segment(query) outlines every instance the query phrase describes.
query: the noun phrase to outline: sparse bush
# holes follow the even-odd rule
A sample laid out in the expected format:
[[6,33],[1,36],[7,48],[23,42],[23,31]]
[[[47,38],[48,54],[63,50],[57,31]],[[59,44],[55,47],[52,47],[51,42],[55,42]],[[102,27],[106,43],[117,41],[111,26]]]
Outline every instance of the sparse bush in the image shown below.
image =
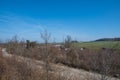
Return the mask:
[[35,47],[37,43],[35,41],[33,42],[28,41],[30,40],[26,40],[26,48],[29,49],[30,48],[34,48]]
[[54,78],[57,80],[59,79],[60,80],[60,78],[58,78],[59,74],[56,78],[55,73],[54,75],[49,73],[50,69],[49,68],[49,63],[61,63],[70,67],[79,68],[86,69],[84,70],[90,71],[97,72],[104,75],[101,76],[102,80],[104,78],[105,80],[106,76],[112,76],[119,77],[120,79],[120,50],[108,49],[90,50],[85,48],[84,50],[80,50],[80,49],[73,46],[71,42],[71,37],[68,36],[66,40],[65,41],[65,47],[69,48],[70,49],[66,51],[63,49],[64,50],[60,50],[54,47],[50,44],[48,42],[50,37],[50,33],[49,35],[46,31],[40,35],[44,41],[44,44],[40,45],[37,47],[32,47],[31,48],[30,43],[28,40],[27,45],[30,47],[26,49],[25,47],[25,43],[24,42],[20,42],[15,38],[14,38],[7,43],[7,49],[9,53],[31,58],[44,61],[46,64],[45,68],[47,69],[43,71],[43,72],[31,69],[26,63],[22,62],[17,62],[16,60],[10,59],[6,59],[1,56],[0,61],[0,79],[2,80],[6,80],[11,79],[14,77],[10,77],[14,75],[16,80],[40,80],[38,79],[46,80],[47,79],[51,80]]
[[70,48],[72,44],[72,41],[71,36],[68,35],[65,40],[64,46],[67,48]]

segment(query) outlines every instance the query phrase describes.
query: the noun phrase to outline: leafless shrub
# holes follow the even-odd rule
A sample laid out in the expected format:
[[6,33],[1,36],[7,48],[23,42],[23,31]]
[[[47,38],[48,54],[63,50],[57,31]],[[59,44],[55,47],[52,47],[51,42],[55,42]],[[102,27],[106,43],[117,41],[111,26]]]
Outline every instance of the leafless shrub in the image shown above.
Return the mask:
[[50,35],[47,31],[46,29],[42,34],[41,32],[41,37],[43,40],[45,45],[44,46],[46,47],[43,48],[44,50],[43,49],[44,53],[43,51],[44,55],[43,58],[44,56],[44,60],[46,64],[45,68],[46,66],[46,80],[49,80],[48,72],[49,70],[49,63],[48,59],[49,55],[48,48],[48,42],[50,38]]
[[72,41],[71,36],[67,35],[67,37],[66,37],[64,45],[65,45],[65,48],[70,48],[72,43]]
[[24,53],[25,43],[24,41],[19,41],[17,36],[14,36],[12,39],[8,40],[5,47],[7,48],[7,52],[11,54],[22,55]]
[[[54,78],[57,80],[63,79],[60,75],[54,76],[56,74],[51,74],[50,72],[50,68],[49,64],[50,62],[55,63],[61,63],[70,67],[79,68],[86,69],[84,70],[95,72],[102,74],[101,76],[101,80],[108,80],[108,77],[106,76],[111,76],[120,77],[120,55],[120,51],[115,50],[111,49],[93,50],[86,49],[81,51],[82,50],[78,49],[72,45],[71,41],[71,37],[68,36],[65,41],[65,47],[69,48],[70,49],[66,51],[64,50],[59,50],[56,48],[52,47],[49,43],[50,38],[50,34],[45,30],[42,34],[41,32],[41,38],[43,39],[44,43],[45,44],[40,45],[39,48],[35,47],[29,47],[29,49],[26,49],[24,45],[26,44],[23,42],[19,42],[17,38],[18,37],[15,37],[7,43],[7,49],[9,53],[23,56],[33,58],[39,60],[43,60],[45,63],[45,70],[41,72],[36,70],[34,71],[26,65],[26,63],[21,62],[17,63],[15,59],[7,59],[7,60],[1,57],[0,60],[0,76],[1,80],[7,80],[8,78],[13,79],[12,75],[15,75],[17,77],[13,77],[17,80],[35,80],[33,79],[40,80],[38,79],[47,80],[51,80]],[[64,80],[66,79],[68,78],[64,78]],[[11,72],[13,71],[14,73]],[[10,73],[11,75],[9,75]],[[40,75],[37,75],[38,74]]]

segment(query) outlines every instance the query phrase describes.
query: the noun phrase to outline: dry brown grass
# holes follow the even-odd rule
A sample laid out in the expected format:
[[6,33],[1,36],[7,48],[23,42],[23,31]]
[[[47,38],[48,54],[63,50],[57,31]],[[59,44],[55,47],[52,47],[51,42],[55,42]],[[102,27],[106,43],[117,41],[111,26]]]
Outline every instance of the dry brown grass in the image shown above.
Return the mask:
[[[21,56],[12,55],[12,58],[11,56],[5,57],[5,56],[3,57],[1,53],[0,58],[0,80],[46,80],[46,74],[45,63],[42,61],[37,60],[33,60],[29,58],[19,57]],[[99,74],[89,72],[79,69],[72,68],[59,64],[56,65],[56,64],[51,63],[49,64],[50,68],[48,72],[48,80],[101,80],[101,75]],[[118,79],[110,78],[107,80],[120,80]]]
[[[43,45],[38,48],[36,47],[27,49],[24,47],[24,43],[20,42],[18,42],[15,40],[8,42],[7,46],[6,46],[9,53],[22,56],[27,57],[38,60],[41,60],[47,63],[58,63],[63,64],[70,67],[81,69],[81,68],[85,70],[90,71],[96,72],[102,74],[104,74],[106,76],[115,76],[117,73],[119,78],[120,78],[120,55],[120,51],[102,50],[93,51],[93,50],[86,49],[82,51],[81,50],[76,48],[73,46],[69,45],[70,50],[68,51],[63,50],[59,50],[56,48],[50,45],[49,46],[47,41],[47,47]],[[13,67],[14,68],[10,68],[12,70],[15,72],[16,76],[23,76],[25,75],[25,79],[27,80],[26,76],[29,76],[30,78],[31,80],[34,76],[38,76],[42,75],[41,77],[46,77],[44,75],[46,75],[46,71],[44,71],[38,75],[39,73],[37,70],[32,70],[31,67],[30,69],[28,64],[27,66],[25,62],[24,64],[24,61],[20,63],[16,62],[16,60],[12,60],[10,59],[6,61],[7,60],[3,58],[3,61],[1,60],[4,64],[5,61],[5,65],[2,66],[6,66]],[[48,72],[48,76],[49,78],[54,77],[54,75],[59,75],[56,77],[60,80],[59,74],[49,74]],[[13,65],[8,65],[8,63],[11,64]],[[7,68],[8,70],[6,71],[9,71],[9,69],[8,67]],[[10,70],[10,72],[6,72],[8,73],[12,72]],[[49,75],[51,75],[53,76],[49,77]],[[30,77],[31,75],[32,75],[32,77]],[[23,65],[25,66],[20,66]],[[38,72],[34,72],[36,71]],[[36,75],[35,73],[37,73]],[[43,78],[42,80],[44,80]],[[6,67],[5,68],[6,70]]]

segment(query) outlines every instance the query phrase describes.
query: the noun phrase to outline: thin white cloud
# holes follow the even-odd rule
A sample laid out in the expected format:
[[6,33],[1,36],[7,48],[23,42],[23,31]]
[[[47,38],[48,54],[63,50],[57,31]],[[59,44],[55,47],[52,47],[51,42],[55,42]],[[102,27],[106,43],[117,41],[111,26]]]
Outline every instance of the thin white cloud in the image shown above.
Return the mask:
[[[17,33],[18,37],[33,38],[31,37],[37,38],[35,36],[41,35],[40,34],[40,32],[44,30],[45,29],[47,28],[43,27],[40,23],[33,23],[35,22],[31,23],[30,20],[28,22],[27,19],[19,17],[20,16],[12,15],[0,15],[0,36],[5,35],[6,33],[6,37],[12,36],[16,35]],[[8,35],[9,33],[9,36]],[[33,36],[30,36],[31,35]]]
[[[73,30],[68,28],[70,27],[64,28],[65,25],[58,25],[58,22],[56,25],[56,22],[54,26],[58,27],[57,28],[53,27],[50,27],[54,25],[47,26],[43,24],[41,24],[39,20],[31,19],[33,18],[28,18],[21,16],[19,16],[15,14],[8,14],[10,15],[4,14],[6,15],[0,15],[0,36],[5,35],[3,36],[7,36],[4,38],[11,36],[11,37],[15,35],[19,35],[17,36],[23,38],[27,39],[38,40],[40,39],[40,33],[44,31],[44,30],[48,30],[48,33],[49,31],[52,35],[51,38],[52,36],[58,41],[63,41],[63,37],[64,38],[68,35],[69,35],[74,39],[85,41],[83,40],[89,40],[93,38],[93,37],[88,34],[79,32],[78,33],[78,29],[75,33],[75,31],[71,31]],[[62,28],[60,27],[63,26]],[[53,24],[52,22],[51,24]]]

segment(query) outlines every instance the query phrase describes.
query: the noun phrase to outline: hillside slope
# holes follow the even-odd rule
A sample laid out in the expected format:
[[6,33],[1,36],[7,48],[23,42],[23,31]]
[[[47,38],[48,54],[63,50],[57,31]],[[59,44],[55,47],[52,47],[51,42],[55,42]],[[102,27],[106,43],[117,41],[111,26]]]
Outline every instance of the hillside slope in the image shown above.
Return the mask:
[[[107,78],[107,80],[120,80],[120,79],[114,78],[109,77],[95,73],[84,71],[86,70],[71,68],[60,64],[56,64],[50,63],[49,66],[50,70],[49,68],[49,73],[51,73],[52,75],[52,73],[57,75],[61,77],[64,77],[65,80],[102,80],[100,79],[104,77]],[[10,54],[7,53],[5,49],[2,49],[2,53],[4,57],[15,58],[19,61],[21,62],[22,61],[26,62],[26,63],[34,69],[36,69],[41,70],[39,71],[45,70],[45,63],[43,61],[35,60],[29,58],[21,57],[23,56],[18,56]]]

